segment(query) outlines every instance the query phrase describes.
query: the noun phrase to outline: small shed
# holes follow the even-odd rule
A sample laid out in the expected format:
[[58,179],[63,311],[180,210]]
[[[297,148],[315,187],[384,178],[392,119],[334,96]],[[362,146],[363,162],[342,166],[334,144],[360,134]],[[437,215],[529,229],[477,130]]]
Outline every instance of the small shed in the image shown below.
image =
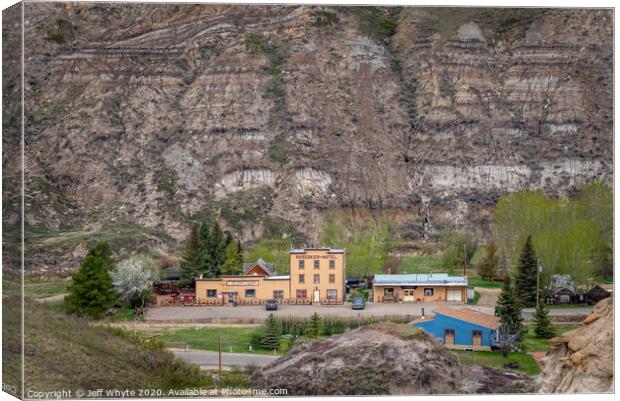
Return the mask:
[[593,305],[597,303],[603,299],[607,298],[611,296],[611,293],[600,286],[596,285],[590,289],[586,294],[586,299],[588,304]]
[[572,290],[568,288],[561,288],[553,291],[552,296],[553,304],[572,304],[576,303],[577,299],[576,293]]
[[434,336],[440,340],[446,347],[454,349],[475,350],[491,350],[497,340],[497,333],[500,323],[499,317],[468,309],[456,309],[444,307],[437,307],[430,316],[414,320],[411,325],[422,329],[429,334]]

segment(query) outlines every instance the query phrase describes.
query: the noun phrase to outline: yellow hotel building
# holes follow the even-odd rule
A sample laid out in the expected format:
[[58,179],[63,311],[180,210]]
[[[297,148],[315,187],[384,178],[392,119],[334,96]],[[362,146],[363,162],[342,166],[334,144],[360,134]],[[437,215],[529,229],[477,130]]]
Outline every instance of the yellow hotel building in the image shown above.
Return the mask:
[[195,294],[196,302],[200,304],[230,304],[237,303],[244,304],[261,303],[269,299],[273,299],[289,303],[319,303],[326,304],[343,303],[345,296],[346,254],[343,249],[317,248],[307,248],[303,249],[290,249],[289,254],[289,275],[277,275],[272,265],[260,259],[256,263],[244,264],[242,275],[224,275],[216,278],[196,279],[195,284]]

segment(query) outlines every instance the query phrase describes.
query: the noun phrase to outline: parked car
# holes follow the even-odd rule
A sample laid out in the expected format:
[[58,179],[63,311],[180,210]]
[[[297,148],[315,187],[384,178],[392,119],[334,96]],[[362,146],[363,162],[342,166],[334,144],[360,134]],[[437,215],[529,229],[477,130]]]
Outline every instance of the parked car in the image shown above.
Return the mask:
[[365,301],[363,297],[361,296],[355,296],[353,297],[352,298],[352,309],[357,310],[361,309],[365,309]]
[[272,299],[268,300],[267,300],[265,304],[266,310],[277,310],[278,308],[278,303],[276,300]]

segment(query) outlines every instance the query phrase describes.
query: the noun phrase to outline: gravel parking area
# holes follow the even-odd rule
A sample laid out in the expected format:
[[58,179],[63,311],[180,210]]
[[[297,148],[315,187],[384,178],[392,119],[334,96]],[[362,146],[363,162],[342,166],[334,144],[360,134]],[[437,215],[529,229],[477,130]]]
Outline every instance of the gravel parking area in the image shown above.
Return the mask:
[[310,305],[280,305],[277,311],[266,311],[264,306],[220,306],[216,307],[208,306],[174,306],[155,308],[150,309],[145,319],[152,322],[180,322],[187,321],[208,323],[213,322],[246,323],[261,322],[271,313],[278,315],[311,316],[315,311],[321,315],[331,315],[347,317],[359,317],[401,315],[421,316],[423,307],[425,315],[431,312],[438,306],[448,306],[456,308],[469,308],[492,314],[493,308],[482,306],[473,306],[444,302],[418,304],[412,303],[391,304],[369,303],[364,310],[351,310],[351,304],[332,306]]

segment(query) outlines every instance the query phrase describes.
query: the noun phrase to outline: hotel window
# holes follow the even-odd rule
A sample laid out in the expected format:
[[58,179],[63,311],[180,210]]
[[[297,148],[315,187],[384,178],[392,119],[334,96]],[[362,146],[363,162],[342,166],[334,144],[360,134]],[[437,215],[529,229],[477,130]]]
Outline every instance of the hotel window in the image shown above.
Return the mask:
[[279,299],[283,299],[284,297],[284,292],[281,290],[274,290],[273,293],[273,298],[277,300]]
[[207,292],[207,297],[216,297],[217,295],[217,290],[212,289],[208,289]]
[[394,289],[392,288],[385,288],[384,291],[384,296],[394,296]]
[[424,296],[433,296],[434,292],[434,289],[432,288],[425,288],[424,291]]
[[299,282],[300,284],[304,284],[305,282],[305,276],[304,274],[300,274],[299,277]]
[[320,276],[319,274],[315,274],[313,277],[313,283],[315,284],[319,284],[320,282]]
[[296,297],[299,298],[307,298],[307,290],[297,290],[296,293]]
[[337,297],[337,290],[327,290],[327,299],[336,299]]
[[335,274],[330,274],[329,277],[329,283],[335,283]]
[[314,260],[314,269],[319,269],[320,267],[320,261],[318,260]]
[[245,298],[254,298],[255,296],[255,290],[253,289],[248,289],[246,290],[245,291]]
[[304,269],[305,267],[305,260],[299,260],[299,269]]
[[329,260],[329,269],[335,269],[335,260]]

